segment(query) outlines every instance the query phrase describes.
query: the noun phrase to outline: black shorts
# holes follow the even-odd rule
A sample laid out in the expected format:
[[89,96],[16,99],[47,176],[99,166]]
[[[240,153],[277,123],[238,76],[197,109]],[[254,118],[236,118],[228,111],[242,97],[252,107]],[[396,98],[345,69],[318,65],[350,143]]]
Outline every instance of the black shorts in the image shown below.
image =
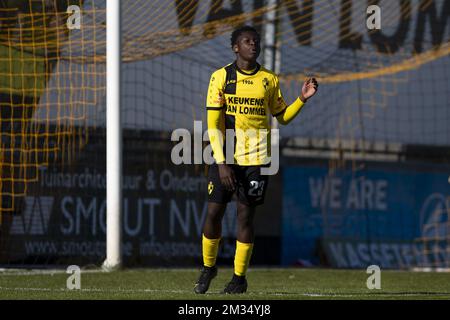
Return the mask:
[[208,178],[208,202],[222,203],[224,204],[230,202],[235,192],[239,202],[249,206],[255,206],[263,204],[268,183],[268,175],[261,175],[261,166],[246,166],[230,165],[230,166],[234,172],[237,182],[235,191],[228,191],[222,184],[219,176],[218,165],[216,164],[209,165]]

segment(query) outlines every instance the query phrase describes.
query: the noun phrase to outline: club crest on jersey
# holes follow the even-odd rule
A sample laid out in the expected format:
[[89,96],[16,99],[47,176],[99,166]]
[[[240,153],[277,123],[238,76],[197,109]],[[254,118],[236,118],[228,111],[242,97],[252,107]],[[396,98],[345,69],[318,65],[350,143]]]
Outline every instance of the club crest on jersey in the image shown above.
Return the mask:
[[283,101],[282,97],[278,97],[277,102],[277,104],[278,108],[282,108],[284,105],[284,99]]
[[265,77],[262,81],[263,85],[265,90],[267,91],[269,83],[268,79],[266,78]]
[[213,192],[214,186],[211,180],[208,185],[208,194],[211,194]]

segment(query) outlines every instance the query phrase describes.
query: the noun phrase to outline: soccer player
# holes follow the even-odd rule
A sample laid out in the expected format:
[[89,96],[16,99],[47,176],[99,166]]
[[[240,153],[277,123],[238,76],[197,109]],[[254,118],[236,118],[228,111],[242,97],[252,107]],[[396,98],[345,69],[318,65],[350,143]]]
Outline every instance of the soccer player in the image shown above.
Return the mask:
[[[207,97],[207,114],[208,130],[215,163],[209,167],[208,180],[208,209],[202,236],[203,268],[193,290],[200,295],[206,293],[212,280],[217,274],[216,260],[220,241],[222,219],[227,205],[235,192],[237,199],[237,238],[234,265],[234,274],[230,282],[225,286],[224,293],[232,294],[243,293],[247,290],[246,273],[252,253],[254,238],[254,229],[253,222],[256,206],[263,204],[269,176],[261,174],[261,167],[266,166],[270,161],[268,149],[270,142],[268,135],[270,128],[269,114],[274,117],[283,125],[287,124],[296,117],[309,98],[316,93],[318,86],[316,79],[310,78],[303,84],[300,95],[291,105],[286,105],[280,91],[278,76],[256,63],[260,52],[260,36],[253,27],[245,26],[233,31],[231,37],[231,47],[237,58],[234,62],[214,72],[211,77]],[[228,143],[234,143],[233,163],[227,163],[225,150]],[[236,133],[235,138],[223,141],[226,129],[233,129]],[[256,130],[257,134],[253,136],[238,134],[238,130],[245,133],[250,130]]]

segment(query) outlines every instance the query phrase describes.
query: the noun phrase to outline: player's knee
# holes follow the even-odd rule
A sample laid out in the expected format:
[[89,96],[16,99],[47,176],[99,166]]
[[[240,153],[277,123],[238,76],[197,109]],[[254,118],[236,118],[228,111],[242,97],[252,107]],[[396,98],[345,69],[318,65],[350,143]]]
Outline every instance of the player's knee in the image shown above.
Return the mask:
[[224,210],[224,209],[222,206],[218,205],[210,205],[209,207],[208,205],[207,218],[213,222],[220,222],[222,218]]
[[215,224],[220,223],[221,221],[221,215],[219,213],[215,212],[208,212],[207,219],[211,222]]
[[242,229],[252,229],[253,227],[253,219],[252,215],[238,215],[238,227]]

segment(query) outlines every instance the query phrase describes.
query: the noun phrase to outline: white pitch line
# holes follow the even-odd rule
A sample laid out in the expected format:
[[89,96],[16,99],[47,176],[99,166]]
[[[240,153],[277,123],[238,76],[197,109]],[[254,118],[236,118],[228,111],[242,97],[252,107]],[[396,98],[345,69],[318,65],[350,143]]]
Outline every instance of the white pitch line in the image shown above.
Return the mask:
[[107,289],[91,288],[87,289],[71,290],[64,288],[43,288],[21,287],[0,287],[0,292],[1,290],[10,291],[34,291],[53,292],[51,291],[58,292],[90,292],[111,293],[115,293],[119,292],[126,293],[157,293],[161,292],[162,293],[187,293],[192,291],[182,290],[169,290],[147,289]]
[[[150,289],[108,289],[92,288],[75,290],[71,290],[64,288],[43,288],[21,287],[0,287],[0,291],[5,290],[3,291],[42,292],[80,292],[117,293],[117,292],[124,293],[173,293],[180,294],[193,293],[193,291],[187,290],[172,290]],[[378,293],[374,294],[368,293],[355,294],[335,293],[279,293],[257,292],[252,292],[245,294],[249,296],[261,295],[284,296],[294,296],[292,295],[308,297],[326,297],[330,298],[333,297],[337,298],[342,297],[366,297],[370,296],[374,297],[387,296],[399,297],[416,296],[450,296],[450,293],[403,293],[399,294],[393,293]],[[214,295],[221,294],[221,292],[209,292]]]
[[311,293],[297,294],[299,295],[313,297],[352,297],[371,296],[375,297],[380,296],[434,296],[432,295],[439,296],[449,296],[450,298],[450,292],[448,293],[401,293],[401,294],[393,292],[394,293],[385,292],[387,293],[376,293],[372,294],[372,293],[350,294],[338,294],[329,293],[331,294],[321,293]]
[[[53,270],[37,270],[17,271],[4,269],[0,269],[0,277],[5,276],[23,276],[44,275],[66,274],[66,270],[61,269]],[[82,275],[83,274],[92,273],[108,273],[100,269],[97,270],[81,270]]]
[[[22,269],[18,269],[0,268],[0,276],[32,275],[45,275],[62,274],[66,273],[66,269],[32,269],[26,270]],[[177,268],[168,269],[158,268],[152,269],[132,269],[122,271],[128,273],[137,273],[142,272],[146,273],[159,272],[170,273],[189,272],[187,273],[197,272],[197,270],[188,269],[184,268],[177,269]],[[81,269],[81,273],[103,273],[107,274],[109,272],[99,268],[95,269]]]

